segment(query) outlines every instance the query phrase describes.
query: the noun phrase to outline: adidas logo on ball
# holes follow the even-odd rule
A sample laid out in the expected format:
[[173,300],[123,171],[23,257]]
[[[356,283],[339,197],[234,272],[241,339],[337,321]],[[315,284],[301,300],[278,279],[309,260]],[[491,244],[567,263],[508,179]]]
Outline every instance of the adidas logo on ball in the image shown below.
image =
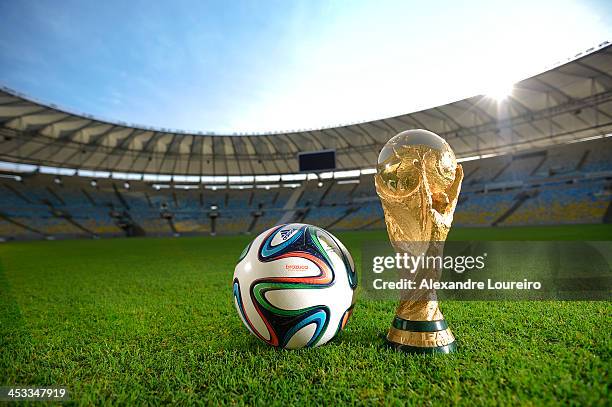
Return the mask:
[[294,229],[285,229],[287,230],[283,230],[280,232],[282,240],[287,240],[287,238],[289,238],[294,231]]

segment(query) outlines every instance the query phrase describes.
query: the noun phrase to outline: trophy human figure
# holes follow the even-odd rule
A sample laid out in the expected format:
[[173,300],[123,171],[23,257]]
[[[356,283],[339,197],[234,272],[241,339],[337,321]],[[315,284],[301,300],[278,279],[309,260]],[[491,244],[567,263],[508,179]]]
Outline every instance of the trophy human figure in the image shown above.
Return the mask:
[[[442,256],[445,240],[450,229],[463,177],[463,171],[448,143],[437,134],[424,130],[409,130],[398,134],[387,142],[380,152],[375,180],[376,190],[382,204],[389,239],[396,252],[416,256]],[[449,353],[456,350],[455,339],[439,308],[435,290],[430,289],[403,290],[392,325],[387,334],[387,342],[396,349],[412,353]],[[440,266],[424,265],[417,270],[413,270],[408,277],[418,283],[426,277],[438,281],[441,273]]]

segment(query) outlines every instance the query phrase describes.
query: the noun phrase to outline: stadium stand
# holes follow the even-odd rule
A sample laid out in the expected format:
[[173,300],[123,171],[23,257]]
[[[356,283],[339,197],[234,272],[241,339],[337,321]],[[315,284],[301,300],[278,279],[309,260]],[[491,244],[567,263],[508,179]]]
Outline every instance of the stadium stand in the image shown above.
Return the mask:
[[[95,185],[79,176],[59,177],[51,175],[35,173],[2,178],[0,182],[0,239],[27,239],[139,235],[162,236],[178,235],[258,233],[276,224],[286,213],[285,205],[295,189],[286,187],[258,188],[254,186],[237,189],[218,184],[214,190],[199,184],[184,185],[164,184],[163,188],[143,181],[130,181],[128,185],[111,179],[96,180]],[[466,162],[464,186],[454,219],[456,226],[508,226],[536,224],[585,223],[602,223],[612,201],[612,172],[609,167],[612,154],[612,139],[608,138],[529,152],[514,156],[502,156]],[[331,230],[352,230],[384,227],[383,214],[374,188],[373,175],[368,174],[348,179],[306,180],[295,207],[294,220],[316,224]],[[214,232],[211,215],[214,211],[216,215]]]
[[601,223],[610,202],[611,197],[608,183],[608,190],[603,182],[595,182],[585,182],[580,185],[562,186],[554,186],[541,190],[538,194],[523,205],[507,219],[502,222],[503,225],[550,224],[577,223]]

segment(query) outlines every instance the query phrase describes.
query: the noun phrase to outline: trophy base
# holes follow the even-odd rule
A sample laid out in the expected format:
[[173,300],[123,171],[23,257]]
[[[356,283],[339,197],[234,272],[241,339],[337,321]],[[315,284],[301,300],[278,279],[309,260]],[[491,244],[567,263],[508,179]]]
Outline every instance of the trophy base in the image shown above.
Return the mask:
[[387,343],[394,349],[408,353],[419,354],[435,354],[439,353],[446,354],[457,351],[457,346],[455,338],[444,319],[433,321],[417,321],[407,320],[396,316],[390,329],[386,337]]

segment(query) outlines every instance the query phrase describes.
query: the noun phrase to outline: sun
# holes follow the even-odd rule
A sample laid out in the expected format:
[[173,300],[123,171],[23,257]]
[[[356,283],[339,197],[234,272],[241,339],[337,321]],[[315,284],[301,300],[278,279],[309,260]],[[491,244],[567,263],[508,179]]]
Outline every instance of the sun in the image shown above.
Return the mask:
[[509,82],[500,82],[491,85],[493,86],[489,86],[485,92],[485,96],[489,97],[497,102],[503,101],[512,95],[514,88],[514,84]]

